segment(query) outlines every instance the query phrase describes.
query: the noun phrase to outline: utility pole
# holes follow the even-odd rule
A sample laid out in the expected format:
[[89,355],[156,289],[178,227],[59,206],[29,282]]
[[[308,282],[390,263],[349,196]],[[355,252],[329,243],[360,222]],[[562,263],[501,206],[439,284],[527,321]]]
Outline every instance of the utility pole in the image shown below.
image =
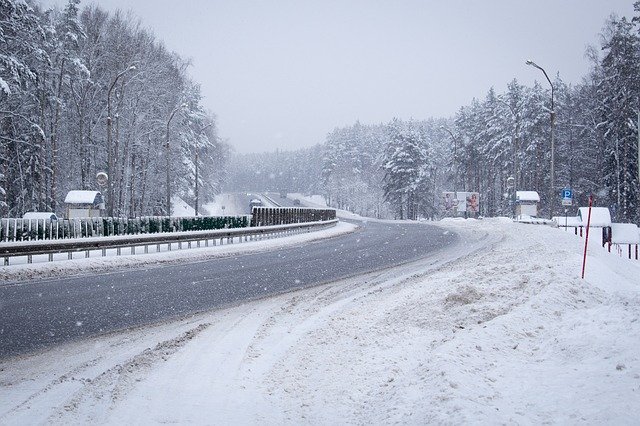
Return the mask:
[[115,177],[114,168],[114,155],[112,145],[111,129],[112,125],[111,110],[111,93],[115,86],[119,78],[129,71],[136,70],[136,66],[132,65],[118,74],[117,75],[110,86],[108,91],[107,102],[107,158],[108,168],[107,173],[109,177],[107,184],[108,184],[108,213],[109,217],[114,217],[114,199],[113,178]]
[[186,104],[181,104],[173,109],[169,116],[166,126],[166,191],[166,210],[167,216],[171,216],[171,178],[170,167],[171,165],[169,135],[170,137],[170,123],[177,111],[182,108],[186,107]]
[[454,213],[457,217],[458,202],[457,197],[457,139],[449,128],[443,126],[441,128],[447,131],[450,135],[454,143],[453,165],[454,173],[454,178],[453,182],[454,190],[454,201],[455,199]]
[[199,204],[199,151],[200,145],[199,141],[202,134],[203,134],[204,130],[213,125],[213,123],[209,123],[202,128],[199,135],[196,143],[195,152],[195,183],[194,181],[195,186],[194,190],[195,202],[195,216],[198,216]]

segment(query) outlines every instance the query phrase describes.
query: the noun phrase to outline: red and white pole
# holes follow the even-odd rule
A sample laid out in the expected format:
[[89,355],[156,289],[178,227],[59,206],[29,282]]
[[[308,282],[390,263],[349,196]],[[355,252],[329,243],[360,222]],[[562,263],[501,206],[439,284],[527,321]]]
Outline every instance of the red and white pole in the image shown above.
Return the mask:
[[586,258],[588,245],[589,233],[590,224],[591,212],[593,200],[593,196],[591,194],[589,198],[588,218],[587,222],[586,231],[585,244],[583,257],[582,274],[581,278],[584,279],[586,262]]

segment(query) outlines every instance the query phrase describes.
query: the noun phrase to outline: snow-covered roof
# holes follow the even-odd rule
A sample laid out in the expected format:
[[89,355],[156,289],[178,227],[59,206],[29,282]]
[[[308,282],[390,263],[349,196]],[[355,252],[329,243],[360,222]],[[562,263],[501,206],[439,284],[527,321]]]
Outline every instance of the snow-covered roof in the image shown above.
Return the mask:
[[23,219],[36,220],[44,219],[47,220],[51,219],[53,220],[57,220],[57,216],[52,212],[28,212],[23,215]]
[[611,223],[611,229],[612,243],[619,244],[640,244],[640,229],[635,224],[623,223]]
[[535,191],[516,191],[516,200],[519,201],[532,201],[539,202],[540,200],[539,194]]
[[67,204],[89,204],[102,203],[103,201],[101,193],[99,191],[79,190],[73,190],[68,192],[64,202]]
[[[589,225],[592,227],[606,227],[611,226],[611,218],[610,213],[608,208],[604,207],[592,207],[591,216]],[[587,226],[587,223],[589,215],[589,207],[579,207],[578,215],[581,219],[583,226]]]

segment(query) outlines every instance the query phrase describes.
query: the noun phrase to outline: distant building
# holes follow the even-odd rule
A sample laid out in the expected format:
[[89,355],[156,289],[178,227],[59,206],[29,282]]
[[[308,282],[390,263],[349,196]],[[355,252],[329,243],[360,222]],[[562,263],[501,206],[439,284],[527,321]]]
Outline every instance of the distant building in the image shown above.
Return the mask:
[[537,217],[538,215],[538,204],[540,200],[539,194],[535,191],[516,191],[516,217],[521,218],[524,216]]
[[66,209],[66,217],[69,218],[92,217],[101,217],[105,206],[104,198],[99,191],[79,190],[69,191],[65,199]]

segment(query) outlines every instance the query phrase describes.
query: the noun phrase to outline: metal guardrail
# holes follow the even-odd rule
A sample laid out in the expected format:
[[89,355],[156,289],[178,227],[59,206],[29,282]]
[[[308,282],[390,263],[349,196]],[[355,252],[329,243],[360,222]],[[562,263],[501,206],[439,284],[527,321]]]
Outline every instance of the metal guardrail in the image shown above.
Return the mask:
[[298,207],[252,207],[251,223],[251,227],[269,226],[283,224],[289,224],[310,222],[319,221],[327,221],[336,219],[336,210],[329,208],[320,209],[316,208]]
[[125,235],[154,234],[170,232],[181,232],[237,228],[243,228],[249,225],[250,217],[246,215],[240,216],[207,216],[185,217],[147,216],[134,218],[104,217],[61,219],[54,220],[46,219],[0,218],[0,242],[20,242],[40,240],[60,240],[67,239]]
[[203,242],[205,247],[211,245],[215,246],[218,239],[221,245],[226,241],[231,244],[236,237],[239,242],[260,239],[292,233],[309,232],[314,228],[322,228],[336,226],[338,219],[333,220],[280,225],[206,231],[197,231],[161,234],[148,234],[132,236],[85,238],[81,240],[35,241],[18,243],[0,244],[0,258],[4,258],[4,266],[8,266],[10,257],[27,256],[27,263],[32,263],[33,255],[43,255],[48,254],[48,260],[53,262],[53,254],[68,253],[68,258],[72,259],[74,253],[85,251],[85,258],[89,257],[91,251],[101,250],[102,256],[106,256],[106,249],[116,249],[119,256],[122,248],[131,248],[131,254],[136,254],[136,247],[143,247],[145,253],[149,253],[149,247],[155,245],[158,253],[162,245],[166,244],[170,252],[174,243],[178,243],[178,249],[182,248],[182,243],[187,243],[189,249],[194,242],[199,248]]

